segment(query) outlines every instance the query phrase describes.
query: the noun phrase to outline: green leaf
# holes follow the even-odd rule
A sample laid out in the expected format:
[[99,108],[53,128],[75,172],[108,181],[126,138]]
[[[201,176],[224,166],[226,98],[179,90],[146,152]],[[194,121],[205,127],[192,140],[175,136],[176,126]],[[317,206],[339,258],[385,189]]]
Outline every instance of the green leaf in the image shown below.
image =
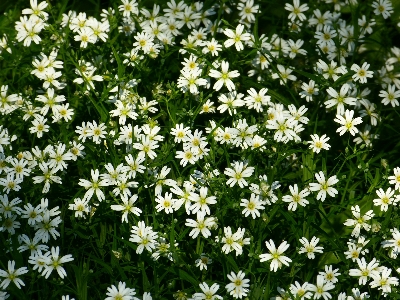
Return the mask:
[[190,275],[185,271],[181,269],[178,269],[178,275],[180,278],[189,282],[194,286],[198,286],[198,280],[193,277]]
[[322,78],[316,75],[309,73],[305,71],[302,71],[298,69],[296,69],[292,70],[296,73],[297,73],[315,81],[317,84],[321,84],[325,82],[324,78]]
[[272,90],[268,89],[267,94],[270,95],[270,96],[275,98],[281,102],[281,103],[286,105],[286,106],[291,104],[291,102],[287,99],[278,93]]
[[112,51],[117,62],[118,68],[118,77],[121,81],[124,76],[125,70],[125,65],[123,64],[122,63],[120,58],[117,52],[113,46],[111,46]]
[[351,71],[350,73],[345,74],[340,77],[333,83],[332,87],[335,87],[340,86],[344,84],[349,81],[352,77],[352,75],[356,72]]
[[110,266],[102,260],[95,257],[91,257],[91,260],[102,266],[105,271],[110,275],[114,274],[113,273],[113,270],[111,266]]
[[228,260],[227,261],[231,266],[236,274],[239,270],[239,268],[236,262],[232,257],[233,256],[227,255],[224,257]]

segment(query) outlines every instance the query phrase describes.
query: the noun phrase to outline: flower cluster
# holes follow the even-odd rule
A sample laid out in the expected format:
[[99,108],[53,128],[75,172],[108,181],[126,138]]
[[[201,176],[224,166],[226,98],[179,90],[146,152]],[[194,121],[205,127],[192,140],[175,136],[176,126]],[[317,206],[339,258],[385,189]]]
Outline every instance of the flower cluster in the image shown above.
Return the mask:
[[132,300],[171,299],[183,300],[218,299],[362,299],[395,298],[399,293],[400,220],[398,206],[400,202],[399,132],[397,123],[400,106],[400,49],[396,45],[398,5],[390,0],[280,1],[260,0],[200,1],[177,0],[159,1],[111,0],[108,8],[85,1],[71,3],[30,0],[28,9],[21,3],[4,2],[5,12],[0,18],[0,230],[2,256],[0,260],[0,299],[21,297],[22,293],[33,298]]

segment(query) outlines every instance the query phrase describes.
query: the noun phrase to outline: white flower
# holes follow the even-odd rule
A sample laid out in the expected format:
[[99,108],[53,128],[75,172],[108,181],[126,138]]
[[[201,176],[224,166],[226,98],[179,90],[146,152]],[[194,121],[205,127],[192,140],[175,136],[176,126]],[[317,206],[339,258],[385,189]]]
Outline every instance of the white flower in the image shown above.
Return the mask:
[[312,237],[311,241],[309,241],[304,237],[301,238],[300,241],[302,243],[303,247],[300,248],[298,254],[307,253],[307,255],[309,259],[313,259],[315,258],[315,254],[316,252],[323,253],[323,251],[322,251],[324,248],[320,246],[317,246],[318,241],[319,243],[319,238],[315,237]]
[[267,129],[276,130],[274,136],[274,140],[275,140],[279,142],[281,141],[286,142],[295,138],[296,134],[293,129],[294,126],[296,122],[292,119],[285,118],[287,117],[282,113],[278,113],[274,119],[268,119],[266,127]]
[[389,184],[393,184],[395,185],[394,189],[400,191],[400,167],[397,167],[393,169],[393,171],[394,175],[388,177],[389,181]]
[[218,51],[222,51],[222,47],[218,42],[218,41],[213,38],[212,37],[211,41],[207,41],[204,43],[204,47],[202,51],[203,54],[210,52],[212,56],[218,56]]
[[229,69],[229,63],[224,61],[222,61],[221,66],[221,70],[222,72],[212,69],[210,70],[209,75],[211,77],[218,79],[216,83],[215,83],[213,87],[216,91],[220,90],[223,85],[227,87],[229,91],[235,90],[235,86],[231,79],[240,76],[240,74],[237,70],[231,71],[227,70]]
[[[39,44],[41,40],[40,36],[38,35],[44,27],[44,25],[40,18],[36,17],[36,15],[31,15],[30,20],[24,19],[22,19],[27,17],[21,17],[22,22],[16,22],[17,25],[15,26],[17,31],[18,31],[17,36],[16,38],[19,42],[24,41],[23,45],[26,47],[30,46],[32,41],[37,44]],[[23,25],[19,26],[18,23],[24,23]]]
[[314,37],[318,39],[317,42],[317,43],[320,47],[329,46],[335,46],[335,43],[333,39],[334,38],[337,36],[335,29],[329,26],[324,26],[323,31],[317,31],[314,36]]
[[94,34],[92,29],[91,29],[88,27],[83,27],[85,28],[81,28],[78,32],[78,35],[75,35],[74,38],[75,41],[79,41],[81,42],[80,45],[81,48],[86,48],[89,42],[90,43],[94,44],[96,42],[97,38]]
[[374,215],[373,210],[368,210],[370,211],[366,212],[364,216],[361,216],[360,209],[358,205],[351,207],[352,213],[355,219],[347,219],[344,225],[349,226],[354,226],[354,228],[351,235],[355,237],[358,237],[360,233],[361,228],[363,228],[367,231],[369,231],[371,227],[370,225],[365,222],[371,219],[372,219]]
[[313,134],[309,137],[311,137],[312,141],[310,141],[306,142],[310,144],[309,147],[315,153],[319,153],[321,149],[329,150],[331,146],[330,146],[327,142],[330,138],[325,135],[327,134],[325,134],[320,137],[316,134]]
[[236,114],[236,107],[240,107],[244,105],[245,103],[246,102],[241,99],[245,95],[241,93],[237,93],[236,91],[233,91],[226,94],[220,94],[218,97],[219,102],[223,103],[217,107],[217,109],[220,113],[224,113],[227,109],[229,113],[232,117],[232,114]]
[[38,183],[45,182],[42,192],[42,193],[46,193],[49,191],[50,187],[50,183],[56,182],[57,183],[61,184],[61,177],[55,175],[56,171],[53,167],[53,169],[49,169],[47,163],[43,162],[39,164],[39,167],[43,173],[43,175],[41,176],[36,176],[32,178],[34,183]]
[[359,277],[359,283],[360,285],[364,285],[367,283],[368,277],[372,277],[372,273],[378,275],[379,273],[376,269],[379,265],[379,263],[374,257],[371,262],[367,264],[367,263],[364,257],[360,259],[358,257],[357,259],[357,263],[359,267],[359,269],[350,269],[349,271],[349,275]]
[[143,251],[145,247],[147,251],[152,252],[153,248],[154,250],[156,246],[156,239],[158,235],[158,233],[153,231],[151,226],[146,226],[144,222],[145,221],[139,221],[137,226],[132,226],[131,232],[131,236],[129,239],[129,241],[133,242],[138,244],[136,251],[137,254],[141,254]]
[[181,70],[181,75],[178,79],[177,86],[178,87],[184,92],[189,91],[193,94],[196,95],[199,93],[198,86],[205,86],[209,83],[208,82],[207,80],[203,78],[199,78],[200,74],[201,76],[202,70],[198,68],[197,69],[189,70]]
[[287,202],[289,203],[288,210],[296,211],[297,207],[298,204],[304,207],[310,202],[304,198],[310,194],[310,192],[306,189],[305,189],[300,192],[299,193],[297,184],[294,184],[294,186],[289,186],[289,189],[292,195],[286,195],[282,197],[282,201]]
[[171,130],[171,136],[172,134],[175,138],[174,137],[174,142],[178,142],[179,143],[184,141],[187,135],[188,132],[189,134],[190,128],[188,127],[184,127],[184,124],[180,123],[181,124],[176,124],[174,129],[173,127]]
[[142,135],[139,143],[135,143],[133,144],[133,148],[140,150],[139,154],[143,155],[143,156],[147,155],[152,160],[156,158],[157,156],[156,152],[152,149],[155,149],[159,147],[157,141],[151,140],[149,137]]
[[36,115],[32,121],[31,123],[34,126],[29,128],[30,133],[36,133],[38,138],[40,138],[43,136],[43,132],[48,132],[50,127],[49,125],[46,125],[47,119],[40,115]]
[[[6,195],[0,195],[0,213],[4,215],[4,217],[8,218],[13,216],[11,215],[15,214],[20,215],[22,211],[20,207],[16,206],[23,201],[17,197],[10,201],[8,199],[8,195],[4,194]],[[26,216],[21,216],[24,217],[28,217]],[[27,204],[30,205],[30,203]]]
[[308,84],[305,82],[304,81],[301,87],[303,91],[302,91],[299,93],[301,98],[306,98],[306,101],[309,102],[313,100],[312,96],[314,95],[318,95],[319,94],[319,90],[316,86],[315,81],[311,80],[310,80]]
[[185,191],[184,191],[177,186],[173,187],[171,187],[170,191],[179,196],[175,203],[175,205],[174,209],[177,210],[184,204],[185,204],[185,208],[186,212],[189,216],[190,212],[191,201],[189,200],[190,192],[191,192],[195,189],[192,183],[188,181],[185,181],[183,185]]
[[343,115],[345,111],[344,103],[350,105],[354,106],[356,103],[357,98],[351,97],[347,97],[346,93],[347,94],[350,88],[349,84],[344,84],[341,88],[339,94],[334,88],[330,87],[326,90],[327,92],[332,98],[326,101],[325,102],[326,107],[329,108],[336,106],[337,106],[337,115]]
[[179,159],[181,159],[180,164],[181,165],[184,167],[186,166],[188,162],[191,164],[195,164],[195,162],[199,159],[197,156],[198,151],[192,151],[195,149],[191,148],[188,148],[184,151],[177,151],[175,157]]
[[357,144],[359,144],[364,143],[367,147],[371,147],[372,145],[372,144],[371,140],[375,139],[379,139],[379,135],[377,134],[372,134],[370,133],[371,127],[369,124],[367,124],[363,132],[359,132],[359,136],[352,140]]
[[324,277],[324,279],[326,282],[330,282],[334,283],[338,282],[337,276],[341,275],[341,273],[338,273],[338,269],[333,270],[333,269],[332,265],[325,265],[325,272],[319,272],[319,275]]
[[393,253],[396,257],[400,252],[400,233],[398,229],[396,228],[390,230],[392,234],[392,239],[381,242],[382,246],[385,248],[389,247],[392,248],[392,255]]
[[246,27],[242,24],[238,24],[236,28],[236,32],[230,29],[226,29],[224,30],[224,34],[230,38],[224,42],[224,46],[227,48],[235,44],[236,50],[239,51],[243,50],[244,48],[242,41],[246,41],[250,40],[251,37],[249,33],[243,33],[244,27]]
[[376,9],[374,11],[375,15],[382,15],[384,19],[388,18],[393,12],[393,8],[392,4],[390,0],[379,0],[374,2],[373,2],[371,6]]
[[290,39],[287,41],[288,45],[282,49],[289,54],[289,58],[293,59],[298,55],[296,54],[307,55],[307,51],[300,48],[303,46],[304,42],[303,40],[299,39],[295,42],[292,40]]
[[284,264],[289,267],[289,263],[293,261],[288,257],[281,255],[289,248],[289,244],[285,241],[282,242],[280,246],[277,249],[272,239],[268,242],[267,240],[265,243],[270,253],[266,254],[261,254],[259,257],[261,262],[267,261],[272,259],[270,266],[270,270],[275,272]]
[[212,259],[207,256],[206,257],[204,253],[202,253],[200,257],[200,258],[195,261],[196,267],[199,267],[200,269],[201,270],[206,269],[207,271],[207,265],[212,263]]
[[334,82],[335,81],[340,77],[336,74],[345,74],[347,71],[345,66],[341,66],[337,67],[336,68],[337,64],[335,61],[331,60],[330,66],[321,59],[319,59],[318,63],[317,61],[318,72],[322,74],[325,79],[332,78]]
[[239,232],[237,232],[233,234],[231,228],[229,227],[224,227],[224,236],[221,241],[221,242],[225,244],[223,245],[222,250],[225,254],[227,254],[234,250],[236,251],[236,255],[238,255],[242,253],[242,246],[237,242],[240,240],[241,236],[240,227],[238,231]]
[[333,289],[335,287],[333,283],[331,282],[326,282],[324,276],[318,275],[317,278],[317,284],[315,285],[310,284],[310,286],[309,290],[315,293],[314,295],[314,299],[320,299],[322,296],[325,300],[329,299],[333,298],[332,297],[328,291]]
[[59,144],[58,144],[55,150],[51,149],[48,151],[49,157],[48,164],[49,168],[53,168],[56,173],[58,170],[62,171],[67,168],[67,163],[64,161],[72,160],[73,157],[71,153],[67,151],[65,153],[66,145],[61,143]]
[[[27,218],[28,220],[28,224],[32,226],[39,222],[43,219],[41,214],[43,210],[40,204],[35,207],[34,207],[29,203],[23,207],[26,209],[22,210],[21,209],[22,216],[21,214],[21,218]],[[1,194],[0,196],[0,200],[2,198]],[[6,195],[2,196],[5,197],[6,197]]]
[[37,5],[37,0],[30,0],[30,2],[31,8],[24,9],[22,10],[22,14],[25,14],[34,15],[40,18],[44,18],[46,21],[48,17],[48,13],[44,12],[44,10],[48,5],[49,4],[45,1],[43,1],[38,4]]
[[48,210],[47,210],[43,213],[43,217],[42,219],[36,226],[37,230],[35,234],[35,236],[40,237],[43,243],[47,243],[50,239],[50,235],[56,240],[60,235],[60,234],[56,229],[58,226],[62,221],[60,216],[58,216],[52,219],[50,219],[50,217],[55,216]]
[[[23,179],[19,178],[15,178],[15,174],[13,173],[8,173],[6,178],[0,178],[0,186],[4,186],[3,192],[4,192],[8,194],[11,190],[15,191],[19,191],[21,188],[21,186],[19,184],[23,182]],[[35,180],[35,176],[33,179]]]
[[50,254],[51,253],[47,251],[44,255],[39,248],[37,251],[29,256],[29,258],[28,262],[31,264],[33,264],[33,270],[35,270],[37,269],[39,273],[42,272],[42,271],[46,264],[47,259]]
[[391,285],[393,285],[397,286],[399,282],[398,278],[394,277],[390,277],[390,276],[392,269],[388,268],[384,268],[381,272],[382,273],[372,273],[371,276],[373,279],[373,281],[369,283],[372,288],[378,288],[378,290],[382,290],[383,294],[392,292],[391,291]]
[[155,195],[159,195],[163,192],[162,191],[163,186],[168,185],[166,186],[175,187],[176,185],[176,181],[172,179],[167,179],[166,177],[169,173],[171,169],[164,165],[159,174],[156,175],[157,182],[156,184],[155,191]]
[[196,238],[200,233],[206,238],[210,237],[212,232],[208,229],[211,228],[215,223],[214,218],[212,217],[205,218],[205,213],[198,211],[196,220],[188,219],[186,219],[186,221],[185,225],[189,227],[193,227],[193,228],[189,234],[192,238]]
[[97,144],[100,144],[101,140],[102,138],[103,140],[106,136],[104,135],[107,134],[106,128],[107,128],[105,124],[103,123],[99,123],[99,126],[94,120],[92,125],[92,123],[88,123],[88,127],[89,127],[88,131],[88,135],[92,137],[93,141]]
[[251,23],[255,21],[255,17],[254,14],[258,13],[259,7],[259,5],[254,5],[254,0],[248,0],[246,1],[240,1],[238,4],[237,8],[239,12],[239,16],[241,17],[241,20],[245,20],[245,18],[247,22],[251,22]]
[[246,106],[250,109],[254,109],[258,112],[262,112],[263,111],[263,107],[261,106],[266,106],[270,103],[271,99],[271,97],[267,95],[264,94],[266,94],[268,90],[267,88],[262,88],[258,93],[253,87],[246,91],[248,92],[249,96],[245,97],[244,100],[246,104]]
[[125,125],[126,121],[127,116],[131,119],[135,120],[138,115],[134,110],[134,109],[133,105],[129,103],[125,103],[120,100],[118,100],[114,103],[117,109],[110,111],[110,115],[114,117],[119,117],[119,125]]
[[335,184],[340,181],[337,179],[336,175],[332,176],[327,180],[325,180],[325,176],[321,170],[320,172],[315,174],[315,178],[317,179],[318,183],[310,183],[310,185],[309,189],[312,191],[318,191],[317,198],[317,200],[321,200],[322,202],[326,199],[326,194],[328,194],[332,197],[336,197],[334,196],[339,192],[334,188],[331,186]]
[[230,177],[232,177],[225,183],[231,187],[233,187],[236,183],[242,188],[248,185],[247,181],[243,178],[248,177],[249,177],[253,174],[254,170],[254,167],[249,167],[242,162],[236,162],[231,165],[235,168],[234,169],[230,168],[226,168],[224,172],[224,174]]
[[178,13],[183,11],[187,6],[183,1],[179,1],[177,4],[175,1],[176,0],[172,0],[166,3],[169,8],[165,8],[162,10],[166,13],[164,15],[167,17],[176,18]]
[[400,96],[400,90],[395,91],[396,87],[395,85],[391,85],[389,84],[387,88],[387,91],[381,90],[379,96],[383,98],[381,102],[385,105],[391,104],[393,108],[394,107],[399,106],[399,102],[397,98],[399,98]]
[[8,270],[6,271],[0,269],[0,277],[4,277],[4,278],[0,285],[0,288],[4,289],[8,287],[8,286],[12,281],[20,290],[22,286],[20,285],[25,286],[24,282],[19,278],[17,278],[21,275],[28,273],[28,269],[25,267],[15,269],[15,261],[8,261]]
[[202,111],[201,109],[200,114],[205,113],[214,113],[215,111],[214,102],[213,102],[209,99],[207,99],[202,105]]
[[355,262],[359,256],[362,250],[362,247],[358,247],[357,245],[353,244],[348,244],[348,251],[344,252],[344,253],[348,259],[352,259],[353,262]]
[[190,6],[186,6],[188,7],[185,7],[184,11],[178,12],[176,18],[180,20],[182,20],[182,22],[186,24],[186,26],[190,29],[197,26],[195,25],[198,24],[199,25],[201,16],[200,13],[196,13],[195,10],[194,12]]
[[191,192],[190,193],[189,199],[192,201],[192,205],[190,207],[191,212],[192,210],[192,214],[194,214],[200,211],[208,215],[211,213],[208,205],[211,204],[215,204],[217,203],[216,198],[215,196],[211,196],[207,197],[208,189],[207,187],[201,187],[199,193]]
[[368,69],[370,66],[371,65],[366,62],[365,61],[361,67],[354,63],[350,69],[356,72],[352,77],[355,82],[359,80],[361,84],[362,83],[366,83],[367,82],[367,78],[372,78],[373,76],[373,71],[368,71]]
[[380,197],[373,200],[375,206],[381,206],[381,211],[387,211],[388,209],[389,204],[393,204],[395,202],[399,201],[399,197],[393,198],[395,191],[394,189],[393,192],[391,188],[388,188],[386,192],[381,188],[380,189],[376,191],[376,194]]
[[307,112],[308,108],[305,107],[305,105],[303,105],[297,109],[295,105],[291,104],[287,106],[291,116],[290,116],[289,120],[290,118],[293,122],[295,126],[296,125],[300,123],[304,124],[308,124],[309,120],[308,118],[303,115]]
[[119,10],[119,11],[123,12],[123,16],[127,18],[131,16],[131,14],[134,14],[139,15],[138,4],[136,0],[130,0],[132,1],[126,0],[121,0],[122,4],[118,6]]
[[310,289],[311,285],[307,282],[306,282],[302,285],[298,284],[300,283],[296,281],[295,284],[291,284],[289,288],[291,292],[294,296],[297,296],[299,300],[310,299],[312,296],[312,292],[311,294]]
[[[126,283],[120,281],[118,284],[118,289],[116,286],[112,285],[112,286],[107,288],[107,292],[106,294],[108,297],[104,299],[106,300],[139,300],[138,298],[134,297],[132,297],[136,294],[135,289],[128,288],[126,287]],[[128,0],[124,1],[128,2]]]
[[230,295],[231,295],[235,298],[241,298],[247,296],[249,289],[248,290],[250,280],[248,279],[244,279],[245,275],[245,273],[240,270],[236,275],[234,272],[230,272],[232,273],[227,275],[227,276],[231,282],[231,283],[227,284],[225,288],[226,288]]
[[253,219],[257,218],[255,217],[260,217],[260,213],[259,210],[263,210],[266,208],[263,206],[265,202],[260,200],[258,196],[253,193],[252,193],[250,197],[250,200],[245,199],[241,199],[241,204],[239,205],[244,207],[244,208],[242,212],[245,216],[246,217],[250,215],[251,214]]
[[75,212],[75,217],[81,217],[85,218],[86,216],[84,213],[88,214],[90,210],[89,205],[89,200],[91,199],[85,199],[75,198],[74,201],[74,203],[70,204],[69,205],[68,209],[70,210],[74,210]]
[[141,32],[134,36],[134,37],[136,41],[133,45],[134,49],[139,50],[139,49],[143,51],[145,54],[149,53],[154,45],[154,41],[153,43],[154,38],[153,36],[146,32]]
[[216,283],[214,283],[210,288],[206,282],[202,282],[204,283],[200,283],[199,285],[202,291],[202,293],[195,293],[193,296],[194,300],[201,300],[205,299],[210,300],[223,299],[221,296],[217,295],[216,294],[219,288],[219,285]]
[[172,193],[165,193],[165,194],[164,198],[161,194],[157,195],[157,197],[155,200],[156,203],[158,203],[156,207],[155,207],[158,212],[164,210],[166,214],[173,213],[174,209],[172,208],[175,206],[174,204],[176,200],[172,198]]
[[96,170],[91,170],[91,173],[92,181],[89,181],[85,179],[79,179],[79,181],[78,185],[82,186],[87,190],[84,196],[84,199],[91,199],[94,193],[96,193],[96,195],[100,202],[104,200],[105,199],[105,195],[104,194],[100,189],[100,187],[106,186],[110,185],[109,184],[107,179],[99,180],[99,172],[96,168]]
[[359,131],[355,126],[362,123],[362,121],[361,117],[356,117],[358,118],[353,119],[354,112],[352,109],[351,111],[347,110],[345,112],[345,117],[344,117],[340,115],[336,115],[336,118],[333,120],[343,126],[340,126],[336,131],[337,133],[338,131],[340,136],[344,134],[347,131],[349,131],[351,135],[355,135]]
[[142,212],[142,210],[134,206],[134,203],[137,201],[138,197],[137,195],[134,195],[128,199],[128,197],[124,195],[121,195],[121,199],[123,203],[122,205],[111,205],[110,209],[117,211],[121,211],[123,212],[122,217],[122,222],[127,222],[128,224],[128,214],[131,213],[136,214],[134,215],[139,216]]
[[[351,296],[347,296],[347,298],[343,298],[343,300],[365,300],[369,298],[370,298],[368,292],[361,293],[359,289],[357,288],[352,288],[352,294]],[[340,300],[339,297],[338,300]]]
[[297,18],[301,21],[302,21],[306,20],[306,16],[302,13],[310,8],[306,5],[308,4],[304,4],[300,5],[300,1],[298,0],[293,0],[293,5],[292,5],[288,3],[285,4],[285,10],[288,10],[290,13],[288,17],[291,21],[295,21],[296,17]]
[[42,273],[42,274],[46,279],[49,277],[53,270],[56,270],[60,277],[63,278],[68,275],[67,274],[65,270],[61,265],[67,262],[73,261],[74,259],[71,254],[66,255],[61,257],[59,255],[59,247],[57,246],[56,248],[52,247],[51,249],[51,253],[47,256],[45,268]]
[[280,84],[283,85],[287,83],[287,80],[291,80],[294,81],[298,78],[295,76],[290,74],[293,72],[293,69],[289,68],[286,69],[283,65],[278,64],[277,67],[279,72],[277,73],[272,74],[272,78],[275,79],[280,79]]

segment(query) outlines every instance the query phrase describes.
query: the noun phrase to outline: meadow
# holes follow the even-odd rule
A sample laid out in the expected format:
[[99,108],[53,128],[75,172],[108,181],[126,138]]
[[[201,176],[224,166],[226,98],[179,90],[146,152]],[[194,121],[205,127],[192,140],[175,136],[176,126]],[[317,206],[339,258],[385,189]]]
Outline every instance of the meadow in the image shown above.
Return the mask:
[[274,300],[334,299],[343,300],[370,299],[400,299],[399,278],[400,230],[399,206],[400,198],[400,2],[387,0],[206,0],[202,1],[178,0],[72,0],[18,0],[0,2],[0,249],[0,299],[133,300],[269,299]]

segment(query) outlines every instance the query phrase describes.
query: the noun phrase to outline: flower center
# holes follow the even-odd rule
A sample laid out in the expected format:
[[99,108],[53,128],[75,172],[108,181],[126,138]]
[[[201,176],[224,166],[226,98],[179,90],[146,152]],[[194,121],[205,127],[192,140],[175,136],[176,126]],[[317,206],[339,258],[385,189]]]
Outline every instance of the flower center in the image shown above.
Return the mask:
[[353,125],[351,121],[349,123],[348,121],[345,125],[345,126],[348,130],[353,127]]
[[314,247],[310,245],[311,246],[307,246],[306,249],[307,252],[310,253],[314,252]]
[[236,279],[234,282],[235,285],[239,287],[240,286],[242,285],[242,281],[240,279]]
[[301,199],[299,195],[293,195],[293,202],[297,202],[296,203],[300,202]]
[[198,223],[198,229],[202,230],[203,228],[204,230],[205,226],[204,221],[203,223],[202,221]]

